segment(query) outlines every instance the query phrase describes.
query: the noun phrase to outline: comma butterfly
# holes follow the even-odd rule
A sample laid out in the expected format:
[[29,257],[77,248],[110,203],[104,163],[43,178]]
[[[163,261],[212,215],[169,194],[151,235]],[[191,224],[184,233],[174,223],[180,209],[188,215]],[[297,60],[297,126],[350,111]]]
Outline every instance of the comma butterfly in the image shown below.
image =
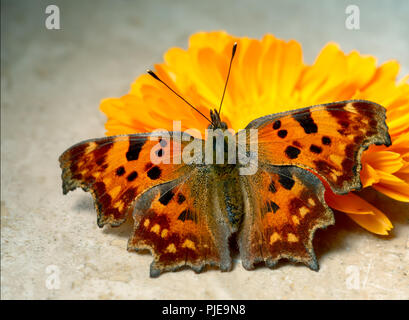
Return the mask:
[[[351,100],[320,105],[262,117],[251,122],[245,129],[246,148],[243,152],[248,155],[252,145],[256,144],[258,166],[253,174],[240,175],[241,163],[211,163],[204,161],[203,140],[190,136],[180,139],[180,133],[172,132],[166,137],[157,132],[115,136],[83,141],[66,150],[60,157],[64,194],[79,187],[92,193],[98,215],[97,222],[101,228],[105,225],[118,226],[132,213],[134,221],[134,229],[128,243],[128,250],[150,250],[154,257],[150,271],[151,277],[156,277],[166,271],[174,271],[186,265],[199,273],[208,265],[227,271],[232,269],[229,241],[234,234],[237,241],[243,267],[248,270],[254,269],[256,263],[264,262],[269,268],[275,266],[280,259],[285,258],[295,262],[302,262],[315,271],[319,268],[313,249],[312,242],[315,230],[335,223],[333,213],[324,200],[324,180],[335,194],[344,194],[360,188],[361,154],[372,144],[391,144],[385,120],[385,109],[376,103],[362,100]],[[220,108],[210,112],[210,124],[209,129],[220,129],[223,134],[228,131],[225,123],[220,120]],[[202,150],[188,162],[175,161],[178,154],[192,153],[195,149]],[[249,129],[258,129],[257,141],[250,140]],[[205,141],[217,152],[215,137]],[[229,72],[236,48],[234,44]],[[147,72],[163,83],[151,70]],[[227,142],[226,135],[222,139],[222,147]],[[222,159],[228,160],[224,149]]]

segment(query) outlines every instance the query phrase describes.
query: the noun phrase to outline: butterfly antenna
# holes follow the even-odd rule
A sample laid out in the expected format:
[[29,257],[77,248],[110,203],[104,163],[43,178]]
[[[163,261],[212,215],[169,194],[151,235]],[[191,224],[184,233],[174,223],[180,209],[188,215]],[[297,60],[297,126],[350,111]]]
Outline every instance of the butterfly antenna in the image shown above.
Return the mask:
[[232,53],[229,66],[227,78],[226,80],[224,89],[222,97],[220,104],[218,113],[220,114],[221,109],[225,94],[229,78],[232,64],[235,54],[237,46],[237,42],[236,41],[233,45]]
[[212,121],[201,112],[185,99],[170,87],[155,74],[152,70],[148,69],[147,72],[150,75],[155,79],[163,84],[171,91],[186,103],[192,108],[200,114],[208,121],[213,125]]

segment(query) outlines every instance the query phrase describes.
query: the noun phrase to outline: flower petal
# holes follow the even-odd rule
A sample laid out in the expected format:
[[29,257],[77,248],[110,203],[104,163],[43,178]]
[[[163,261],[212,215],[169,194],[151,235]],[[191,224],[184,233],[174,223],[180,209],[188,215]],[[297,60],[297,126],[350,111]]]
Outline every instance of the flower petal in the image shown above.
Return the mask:
[[393,226],[389,219],[379,210],[363,199],[352,193],[345,195],[336,195],[327,190],[325,194],[325,200],[329,206],[337,210],[347,213],[350,218],[352,219],[362,227],[376,234],[387,235],[389,230],[393,229]]
[[347,215],[359,225],[365,229],[373,233],[381,235],[388,235],[393,226],[389,219],[379,210],[375,208],[368,203],[368,205],[372,207],[374,214],[372,215],[353,214],[347,213]]
[[344,195],[337,195],[328,189],[327,189],[325,193],[325,199],[328,205],[336,210],[348,213],[370,215],[375,214],[369,206],[367,202],[355,194],[351,193]]
[[364,188],[370,186],[375,183],[378,183],[380,178],[379,177],[376,170],[370,165],[366,163],[363,163],[361,173],[360,171],[360,176],[363,189]]
[[362,162],[363,162],[371,166],[374,170],[378,170],[383,171],[388,173],[392,173],[397,171],[404,166],[404,162],[402,158],[401,159],[401,154],[395,152],[387,151],[380,151],[376,152],[372,152],[364,153],[362,157]]
[[384,183],[380,183],[372,186],[373,188],[389,197],[399,201],[405,202],[409,202],[409,185],[407,184],[395,185],[388,185]]

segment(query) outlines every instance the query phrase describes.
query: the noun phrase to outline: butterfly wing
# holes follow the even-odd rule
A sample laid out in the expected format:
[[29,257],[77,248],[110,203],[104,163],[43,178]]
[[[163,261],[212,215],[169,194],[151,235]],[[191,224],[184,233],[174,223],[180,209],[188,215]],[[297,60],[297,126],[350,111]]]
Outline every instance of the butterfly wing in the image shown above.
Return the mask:
[[372,144],[381,144],[390,145],[391,141],[385,121],[385,108],[375,103],[362,100],[352,100],[315,106],[279,114],[275,114],[256,119],[249,124],[246,129],[258,129],[258,162],[274,165],[293,165],[313,171],[326,180],[335,193],[344,194],[352,190],[361,188],[359,173],[361,169],[361,153]]
[[245,195],[245,212],[241,231],[238,237],[239,248],[243,266],[247,269],[253,269],[256,263],[265,262],[267,266],[272,267],[282,258],[304,263],[315,270],[319,267],[313,250],[312,241],[314,233],[317,228],[324,228],[334,223],[333,213],[326,204],[324,198],[325,188],[319,179],[313,174],[303,169],[292,166],[285,167],[262,165],[255,175],[242,176],[242,184]]
[[137,250],[149,249],[154,256],[150,273],[151,277],[156,277],[167,271],[174,271],[180,268],[189,267],[198,272],[202,271],[206,265],[214,266],[226,271],[231,269],[231,260],[228,240],[232,232],[231,228],[227,219],[227,214],[223,212],[217,195],[218,186],[211,172],[205,167],[197,167],[188,175],[175,182],[171,182],[151,189],[147,192],[137,201],[134,216],[134,229],[133,234],[128,243],[128,250]]
[[[158,141],[160,135],[148,134],[141,134],[116,136],[84,141],[73,146],[64,152],[59,159],[62,170],[63,190],[64,195],[79,186],[86,191],[90,191],[93,196],[98,216],[97,222],[100,227],[106,224],[116,226],[122,223],[133,209],[133,205],[136,198],[145,191],[156,185],[174,180],[184,175],[191,169],[188,165],[180,164],[173,164],[174,156],[183,151],[185,143],[172,137]],[[153,157],[161,158],[164,163],[169,162],[172,164],[152,164]]]
[[[92,193],[98,215],[98,224],[101,228],[105,224],[116,226],[122,223],[130,213],[134,212],[134,231],[128,243],[128,250],[149,249],[155,257],[151,267],[151,276],[155,277],[166,271],[172,271],[187,266],[199,272],[207,265],[218,267],[225,271],[231,268],[228,240],[232,232],[226,213],[222,213],[223,203],[219,198],[217,180],[208,166],[189,165],[175,159],[177,154],[182,154],[189,142],[190,150],[195,149],[194,143],[202,144],[202,140],[183,142],[173,139],[173,133],[169,140],[160,141],[150,140],[151,134],[139,134],[103,138],[85,141],[73,146],[61,155],[60,164],[62,169],[63,189],[64,194],[79,187]],[[152,155],[159,155],[164,163],[156,165],[152,164]]]
[[335,193],[342,194],[361,187],[359,175],[361,167],[361,153],[372,144],[381,144],[390,145],[390,139],[385,121],[385,109],[381,106],[368,101],[355,100],[321,105],[279,114],[270,115],[255,120],[248,125],[246,129],[258,129],[258,154],[259,170],[254,176],[241,176],[246,205],[242,229],[239,235],[239,245],[243,266],[248,269],[252,269],[255,263],[264,261],[269,266],[274,266],[281,257],[306,264],[316,270],[318,266],[313,250],[312,241],[316,228],[323,228],[333,223],[333,216],[324,199],[325,188],[320,180],[314,173],[326,181]]

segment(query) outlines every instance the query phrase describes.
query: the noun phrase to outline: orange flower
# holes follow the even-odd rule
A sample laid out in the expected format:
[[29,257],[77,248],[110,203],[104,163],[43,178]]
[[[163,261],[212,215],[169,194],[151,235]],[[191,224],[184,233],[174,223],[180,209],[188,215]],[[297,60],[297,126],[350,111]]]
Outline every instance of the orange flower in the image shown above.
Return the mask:
[[[355,51],[345,54],[336,43],[326,44],[313,65],[304,65],[301,45],[293,40],[286,42],[268,34],[261,40],[234,37],[224,32],[201,32],[191,36],[188,49],[174,48],[165,53],[164,62],[155,66],[158,76],[207,116],[210,109],[219,105],[228,68],[232,45],[238,41],[238,47],[223,106],[223,120],[236,131],[245,127],[251,120],[265,115],[318,104],[351,99],[366,99],[380,104],[387,108],[387,122],[393,143],[391,147],[372,146],[363,154],[361,178],[364,187],[370,186],[396,200],[409,202],[409,75],[396,84],[399,65],[396,61],[389,61],[377,67],[376,58],[368,55],[362,55]],[[190,108],[161,84],[148,75],[141,75],[132,85],[129,93],[122,97],[103,99],[100,109],[107,115],[106,134],[111,135],[150,131],[159,128],[172,130],[173,120],[182,120],[182,130],[194,127],[204,132],[208,124],[204,118]],[[327,188],[326,197],[327,203],[333,208],[346,213],[358,224],[370,231],[379,234],[386,234],[393,227],[386,215],[354,193],[342,196],[334,194]]]

